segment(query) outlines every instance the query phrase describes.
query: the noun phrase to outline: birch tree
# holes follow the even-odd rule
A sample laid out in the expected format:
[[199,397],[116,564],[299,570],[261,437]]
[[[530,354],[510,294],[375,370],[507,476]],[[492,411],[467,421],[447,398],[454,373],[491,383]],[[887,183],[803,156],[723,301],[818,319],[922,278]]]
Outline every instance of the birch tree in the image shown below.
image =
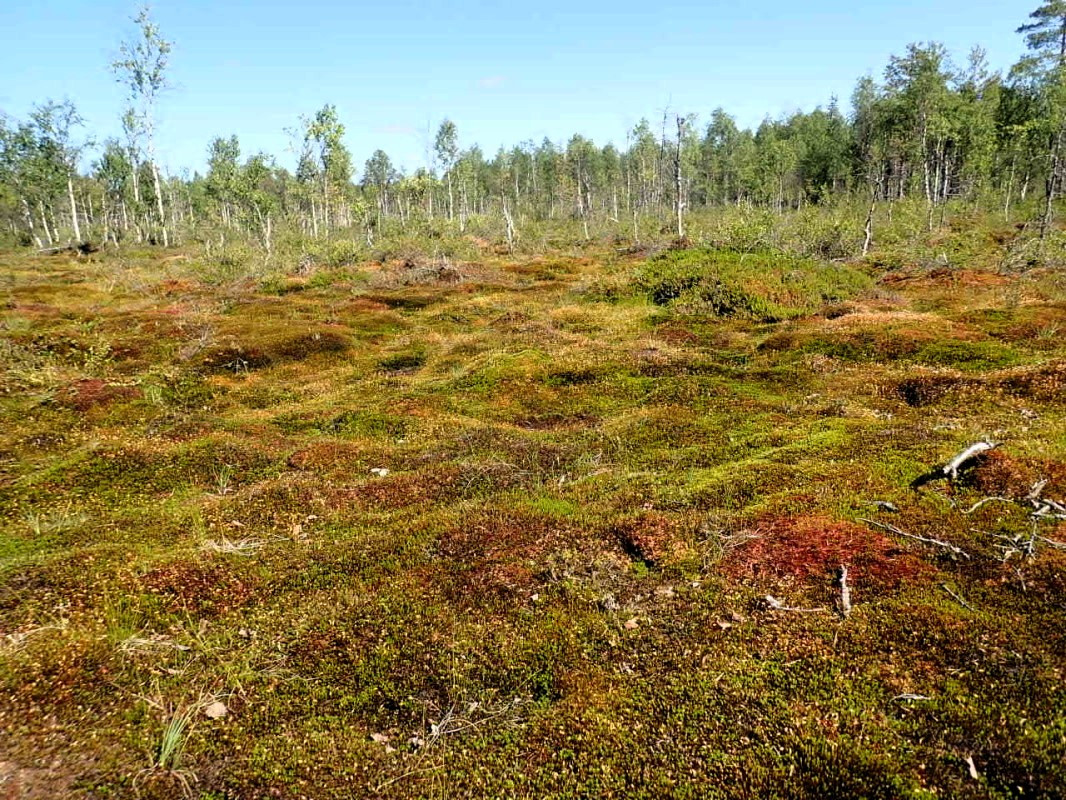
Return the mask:
[[128,108],[122,120],[129,140],[135,142],[143,137],[154,190],[156,210],[164,247],[170,246],[162,189],[155,154],[155,137],[159,96],[169,85],[166,73],[173,44],[164,39],[145,5],[134,19],[138,32],[137,38],[120,44],[119,58],[111,64],[117,81],[125,85],[128,92]]
[[30,115],[36,139],[36,147],[50,174],[65,184],[66,196],[69,207],[71,229],[75,241],[83,241],[74,189],[74,182],[77,175],[77,163],[82,152],[89,142],[76,143],[73,134],[74,129],[83,125],[83,120],[70,100],[59,103],[50,101],[34,108]]
[[455,208],[453,184],[453,170],[458,160],[459,152],[459,143],[456,125],[449,119],[445,119],[441,124],[436,135],[434,146],[434,153],[444,172],[447,184],[449,209],[449,220],[453,220],[455,215]]

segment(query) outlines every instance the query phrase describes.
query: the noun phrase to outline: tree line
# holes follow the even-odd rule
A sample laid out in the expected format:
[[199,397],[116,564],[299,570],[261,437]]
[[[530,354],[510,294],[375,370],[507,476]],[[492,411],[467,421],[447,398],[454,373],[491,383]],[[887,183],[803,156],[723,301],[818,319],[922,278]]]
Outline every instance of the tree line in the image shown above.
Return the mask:
[[292,172],[266,153],[244,154],[236,135],[210,141],[205,174],[165,175],[155,155],[156,107],[166,86],[171,47],[145,8],[135,19],[137,35],[122,45],[111,70],[128,92],[121,137],[93,142],[73,102],[42,102],[23,121],[0,116],[0,224],[12,239],[41,248],[87,238],[168,245],[185,236],[229,232],[254,239],[269,253],[279,229],[310,236],[360,235],[370,243],[385,226],[415,226],[426,220],[443,219],[465,231],[471,217],[493,215],[504,220],[509,241],[522,220],[576,219],[583,224],[611,222],[622,233],[649,215],[662,218],[682,236],[687,211],[740,203],[783,210],[847,200],[868,203],[866,247],[870,245],[872,217],[878,204],[916,197],[926,204],[930,229],[949,200],[999,207],[1008,219],[1016,205],[1041,198],[1038,220],[1041,236],[1049,230],[1062,185],[1066,142],[1066,0],[1050,0],[1035,10],[1019,30],[1027,52],[1006,75],[991,71],[979,47],[960,64],[938,42],[916,43],[890,59],[880,79],[859,79],[846,109],[835,98],[825,106],[744,128],[721,107],[704,119],[672,111],[635,125],[622,146],[600,145],[577,133],[564,143],[526,141],[488,156],[475,144],[464,146],[455,123],[445,119],[436,133],[429,166],[409,171],[398,169],[384,150],[375,150],[358,171],[335,106],[326,105],[288,130],[297,159]]

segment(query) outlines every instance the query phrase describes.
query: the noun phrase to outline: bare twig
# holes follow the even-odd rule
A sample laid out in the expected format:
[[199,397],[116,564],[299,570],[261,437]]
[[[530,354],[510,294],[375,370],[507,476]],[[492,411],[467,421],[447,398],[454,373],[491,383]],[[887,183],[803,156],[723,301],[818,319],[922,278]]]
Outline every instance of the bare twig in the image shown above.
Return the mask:
[[776,611],[803,613],[815,613],[827,611],[824,607],[810,608],[793,607],[787,606],[779,599],[771,595],[766,595],[763,599],[769,609]]
[[892,525],[871,520],[864,518],[860,518],[860,521],[888,531],[893,534],[945,549],[957,555],[970,559],[970,555],[960,548],[950,543],[940,540],[908,533]]
[[1001,502],[1011,504],[1016,502],[1009,498],[1001,497],[987,497],[978,502],[968,509],[961,512],[964,515],[970,515],[989,503],[994,502]]
[[976,613],[977,609],[970,604],[963,598],[955,592],[946,583],[942,583],[942,587],[947,593],[950,596],[965,608]]
[[1042,497],[1043,492],[1049,482],[1049,480],[1045,478],[1037,481],[1032,487],[1025,500],[1033,502],[1039,501]]

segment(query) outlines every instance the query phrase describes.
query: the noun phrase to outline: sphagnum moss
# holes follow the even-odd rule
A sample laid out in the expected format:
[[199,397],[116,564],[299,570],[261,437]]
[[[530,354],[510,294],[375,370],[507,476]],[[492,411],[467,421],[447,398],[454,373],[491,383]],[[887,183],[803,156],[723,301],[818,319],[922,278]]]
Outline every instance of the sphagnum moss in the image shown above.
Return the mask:
[[[1061,665],[1066,657],[1066,557],[1046,543],[1031,558],[1003,547],[1032,528],[1024,512],[1000,503],[961,513],[988,493],[1018,493],[1031,478],[1048,477],[1047,497],[1066,497],[1066,425],[1062,413],[1065,312],[1059,283],[969,270],[950,275],[828,264],[770,253],[676,252],[652,259],[587,250],[577,257],[494,257],[417,280],[395,265],[320,266],[310,277],[240,283],[190,267],[185,275],[150,252],[85,264],[6,254],[0,400],[0,742],[5,770],[54,764],[73,794],[230,797],[427,797],[1057,797],[1066,781]],[[965,480],[912,493],[909,481],[984,435],[1005,442],[998,455]],[[970,560],[865,525],[864,517],[958,545]],[[161,721],[137,698],[161,696],[183,758],[160,748]],[[835,611],[840,560],[849,561],[854,609],[846,622]],[[226,716],[208,719],[189,698],[226,696]],[[824,608],[811,614],[774,611],[767,594],[789,607]],[[1040,535],[1061,543],[1066,532],[1043,522]]]

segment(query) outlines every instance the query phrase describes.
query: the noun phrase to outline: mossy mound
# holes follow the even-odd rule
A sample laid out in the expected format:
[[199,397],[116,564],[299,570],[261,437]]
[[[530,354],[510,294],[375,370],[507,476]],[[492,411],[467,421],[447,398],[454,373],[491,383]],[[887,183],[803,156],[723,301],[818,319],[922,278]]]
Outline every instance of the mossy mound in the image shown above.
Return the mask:
[[853,267],[767,252],[749,253],[703,249],[692,249],[666,252],[646,262],[636,273],[633,284],[655,304],[723,317],[741,317],[763,322],[773,322],[813,313],[826,305],[850,299],[870,287],[870,279]]

